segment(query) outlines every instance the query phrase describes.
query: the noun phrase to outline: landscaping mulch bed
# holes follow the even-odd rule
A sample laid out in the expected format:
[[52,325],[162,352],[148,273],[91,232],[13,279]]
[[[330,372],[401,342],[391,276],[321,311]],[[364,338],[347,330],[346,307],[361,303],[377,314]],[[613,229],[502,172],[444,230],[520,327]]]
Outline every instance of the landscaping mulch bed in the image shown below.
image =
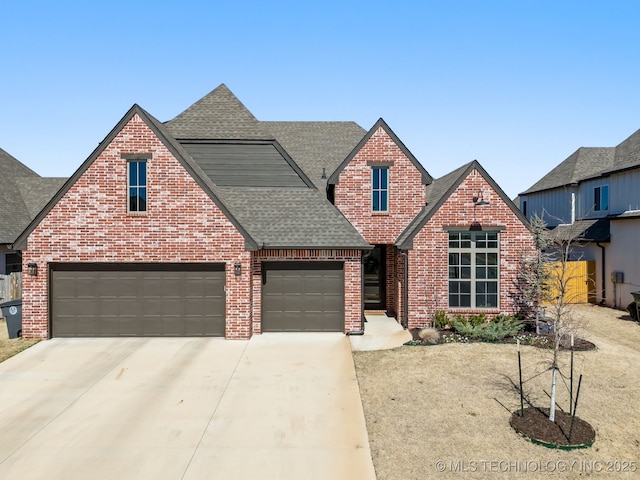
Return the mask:
[[555,416],[555,422],[551,422],[548,417],[549,410],[530,407],[523,410],[524,415],[518,410],[512,414],[510,424],[517,432],[535,442],[551,448],[567,449],[572,448],[583,448],[591,446],[595,440],[596,432],[590,424],[576,416],[573,422],[573,430],[571,426],[572,417],[567,413],[556,409]]
[[[407,346],[431,345],[450,343],[461,343],[458,341],[447,341],[445,337],[458,336],[453,330],[446,329],[440,331],[441,336],[438,342],[434,343],[430,343],[423,340],[419,336],[421,328],[414,328],[409,330],[412,336],[412,340],[406,343]],[[529,345],[541,348],[552,348],[554,338],[553,334],[537,334],[525,331],[518,337],[526,336],[526,341],[521,340],[521,345]],[[587,340],[575,336],[573,351],[585,351],[594,350],[597,348],[595,344]],[[560,350],[571,350],[570,337],[566,336],[561,339],[560,346]],[[516,337],[509,336],[491,343],[516,344]],[[481,342],[479,339],[467,338],[464,343]]]

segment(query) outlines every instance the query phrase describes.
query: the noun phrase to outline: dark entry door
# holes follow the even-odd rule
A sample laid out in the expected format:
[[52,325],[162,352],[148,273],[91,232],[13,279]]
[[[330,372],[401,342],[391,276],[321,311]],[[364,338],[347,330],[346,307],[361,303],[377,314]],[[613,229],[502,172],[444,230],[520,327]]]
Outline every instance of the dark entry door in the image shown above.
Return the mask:
[[363,259],[364,293],[365,309],[372,310],[382,310],[386,309],[386,293],[385,289],[386,283],[386,268],[385,245],[376,245],[372,250],[365,253]]

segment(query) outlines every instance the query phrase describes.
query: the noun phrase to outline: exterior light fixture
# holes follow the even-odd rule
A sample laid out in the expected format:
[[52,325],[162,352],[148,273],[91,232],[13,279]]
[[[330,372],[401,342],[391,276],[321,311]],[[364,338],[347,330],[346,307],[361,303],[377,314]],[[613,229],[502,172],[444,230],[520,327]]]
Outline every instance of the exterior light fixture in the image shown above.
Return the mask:
[[483,199],[482,192],[479,190],[476,196],[473,196],[472,199],[474,206],[484,206],[489,205],[489,202],[488,202]]
[[28,274],[31,276],[37,276],[38,270],[38,265],[35,263],[28,263],[27,268],[28,266]]
[[237,276],[241,276],[241,263],[235,263],[234,266],[234,274]]

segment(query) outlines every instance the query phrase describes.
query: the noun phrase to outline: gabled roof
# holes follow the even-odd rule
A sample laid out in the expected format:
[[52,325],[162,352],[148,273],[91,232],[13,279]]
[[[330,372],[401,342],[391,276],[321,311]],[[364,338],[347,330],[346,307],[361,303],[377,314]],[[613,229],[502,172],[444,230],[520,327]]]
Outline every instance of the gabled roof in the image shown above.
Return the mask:
[[317,189],[301,188],[220,188],[219,192],[225,203],[261,248],[286,249],[320,249],[367,249],[371,248],[361,235],[336,207],[327,200],[325,194]]
[[330,176],[327,183],[330,184],[337,184],[339,181],[339,176],[342,171],[357,154],[374,134],[376,133],[379,128],[383,129],[422,175],[422,183],[426,185],[430,184],[433,179],[403,143],[381,117],[353,149],[350,153]]
[[640,168],[640,129],[615,147],[582,147],[553,169],[522,194],[527,194],[565,186],[574,185],[587,180],[634,168]]
[[11,244],[20,234],[40,210],[62,185],[65,179],[57,178],[44,178],[40,176],[0,148],[0,244]]
[[267,130],[225,85],[221,85],[192,105],[173,119],[168,121],[165,125],[169,133],[176,139],[241,140],[273,140],[274,136]]
[[460,185],[463,181],[475,168],[503,201],[524,224],[528,226],[528,221],[521,212],[480,164],[476,159],[468,164],[464,165],[436,180],[426,187],[426,204],[421,211],[399,236],[395,243],[398,248],[403,250],[412,248],[413,238]]
[[134,105],[69,179],[64,184],[58,192],[37,215],[15,241],[14,248],[19,249],[24,249],[29,235],[57,203],[84,173],[131,119],[137,114],[142,120],[185,168],[245,238],[248,249],[256,249],[257,245],[242,226],[233,216],[215,192],[216,187],[210,179],[197,163],[192,160],[186,150],[169,134],[164,125],[137,105]]
[[598,176],[612,168],[614,162],[615,148],[601,148],[581,147],[575,152],[522,194],[526,194],[565,186],[574,185],[586,179]]
[[317,122],[261,122],[277,139],[282,146],[302,169],[319,190],[325,191],[328,178],[361,140],[367,131],[354,122],[336,122],[321,121]]
[[250,250],[260,249],[263,245],[282,248],[369,248],[368,244],[357,231],[342,215],[302,174],[301,188],[261,188],[220,187],[214,183],[215,175],[208,173],[167,130],[164,125],[137,105],[134,105],[100,144],[19,236],[15,242],[15,248],[23,249],[30,234],[56,204],[82,175],[132,118],[138,115],[190,174],[244,237],[246,248]]

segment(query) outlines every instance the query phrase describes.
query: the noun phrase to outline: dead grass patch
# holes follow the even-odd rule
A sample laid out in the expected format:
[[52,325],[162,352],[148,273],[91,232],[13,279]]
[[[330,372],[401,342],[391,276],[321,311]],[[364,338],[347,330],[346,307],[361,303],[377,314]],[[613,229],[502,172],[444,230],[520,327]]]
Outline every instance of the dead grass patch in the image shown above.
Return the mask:
[[[426,348],[405,346],[389,351],[353,352],[367,425],[373,460],[378,480],[443,478],[544,478],[555,474],[556,478],[577,478],[587,476],[634,478],[640,468],[640,420],[637,403],[640,398],[640,325],[621,319],[629,316],[624,312],[605,308],[583,305],[575,307],[575,313],[585,320],[584,338],[596,344],[598,350],[575,353],[575,368],[584,372],[577,414],[596,429],[596,439],[592,448],[571,451],[553,450],[534,444],[517,434],[509,424],[511,413],[519,408],[519,396],[512,383],[518,380],[517,351],[515,345],[477,343],[440,345]],[[547,407],[551,379],[549,372],[534,378],[536,374],[545,370],[550,351],[531,347],[522,347],[523,378],[530,379],[524,386],[532,401],[542,408]],[[568,391],[561,386],[557,404],[568,408]],[[563,368],[568,370],[569,353],[562,355]]]
[[22,351],[30,347],[39,341],[38,339],[26,339],[22,338],[12,339],[8,339],[8,332],[5,319],[0,318],[0,363]]

